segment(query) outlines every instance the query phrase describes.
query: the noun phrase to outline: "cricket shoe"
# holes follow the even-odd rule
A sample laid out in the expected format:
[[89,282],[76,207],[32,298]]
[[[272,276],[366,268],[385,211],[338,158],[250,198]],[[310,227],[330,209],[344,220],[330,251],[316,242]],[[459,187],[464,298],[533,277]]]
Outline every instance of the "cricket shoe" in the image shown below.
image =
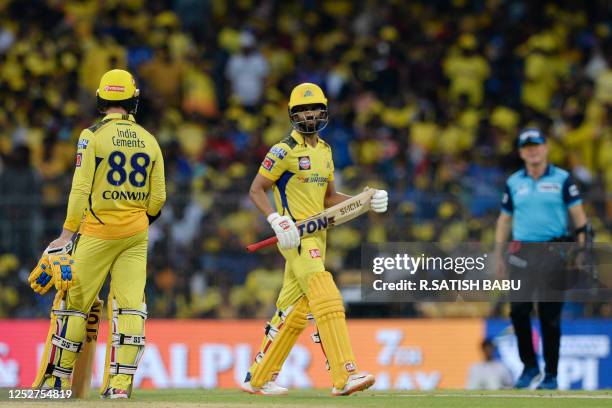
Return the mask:
[[558,388],[558,384],[556,375],[548,374],[546,374],[543,380],[536,388],[538,390],[557,390]]
[[522,389],[531,388],[540,381],[542,377],[541,373],[538,367],[525,367],[521,375],[517,381],[514,387],[516,389]]
[[350,395],[355,392],[365,390],[372,386],[375,382],[375,377],[370,374],[353,374],[348,377],[347,382],[343,388],[339,389],[333,387],[332,391],[332,395],[337,396],[346,396]]
[[288,395],[288,389],[277,385],[274,381],[270,381],[266,383],[261,387],[255,387],[251,385],[250,381],[242,383],[241,388],[245,392],[256,395],[266,395],[271,396]]
[[101,398],[108,399],[125,399],[129,398],[129,395],[127,390],[120,389],[111,387],[108,387],[105,392],[101,395]]

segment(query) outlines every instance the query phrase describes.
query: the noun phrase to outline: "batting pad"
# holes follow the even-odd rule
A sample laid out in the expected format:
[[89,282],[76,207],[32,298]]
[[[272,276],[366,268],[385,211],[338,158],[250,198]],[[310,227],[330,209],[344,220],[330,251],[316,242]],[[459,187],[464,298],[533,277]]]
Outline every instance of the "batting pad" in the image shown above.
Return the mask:
[[253,387],[260,387],[274,378],[272,377],[279,372],[290,351],[293,347],[298,338],[307,325],[308,303],[306,296],[302,296],[291,308],[289,311],[280,311],[270,323],[266,326],[266,337],[261,351],[258,355],[251,371],[251,378],[250,382]]
[[42,356],[40,366],[31,388],[42,388],[44,382],[52,376],[57,380],[50,381],[52,386],[55,387],[61,386],[58,379],[65,379],[61,384],[67,383],[71,376],[73,370],[73,366],[79,352],[81,351],[85,334],[87,314],[77,310],[70,310],[66,308],[65,291],[58,291],[54,299],[50,316],[51,320],[44,350]]
[[71,385],[74,397],[79,398],[87,398],[89,394],[98,336],[99,328],[103,307],[103,302],[97,297],[93,303],[88,316],[86,327],[86,336],[84,339],[82,351],[77,358],[73,368],[72,381]]
[[341,296],[329,272],[317,272],[310,278],[307,294],[311,311],[315,319],[324,351],[328,359],[332,378],[333,386],[339,389],[344,388],[349,375],[357,371],[357,367],[349,338],[345,317],[345,312]]
[[107,342],[105,366],[103,382],[99,392],[104,395],[109,387],[125,390],[131,395],[133,382],[132,378],[135,373],[144,352],[145,344],[145,321],[147,317],[147,308],[144,299],[139,308],[125,308],[120,306],[111,289],[108,301],[107,310],[109,317],[110,331]]

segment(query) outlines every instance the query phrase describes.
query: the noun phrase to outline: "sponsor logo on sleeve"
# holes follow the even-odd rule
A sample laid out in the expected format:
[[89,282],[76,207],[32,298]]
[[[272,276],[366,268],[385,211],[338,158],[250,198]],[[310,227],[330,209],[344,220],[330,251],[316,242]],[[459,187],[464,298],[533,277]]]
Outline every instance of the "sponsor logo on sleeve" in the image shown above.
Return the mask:
[[287,153],[288,152],[284,149],[278,146],[274,146],[270,151],[271,154],[282,160],[283,159],[286,157]]
[[81,139],[78,141],[77,148],[77,149],[81,150],[85,150],[87,148],[89,140],[87,139]]
[[301,170],[310,170],[311,168],[311,164],[310,157],[308,156],[300,156],[298,162],[300,171]]
[[275,163],[276,162],[272,159],[268,157],[267,157],[263,160],[262,165],[262,167],[270,172],[273,167]]
[[76,158],[76,167],[81,167],[82,157],[82,153],[77,153]]
[[320,250],[317,248],[313,248],[315,249],[310,249],[309,251],[311,258],[319,258],[321,257]]
[[579,191],[577,186],[574,184],[572,184],[569,188],[569,195],[572,197],[576,197],[579,195]]

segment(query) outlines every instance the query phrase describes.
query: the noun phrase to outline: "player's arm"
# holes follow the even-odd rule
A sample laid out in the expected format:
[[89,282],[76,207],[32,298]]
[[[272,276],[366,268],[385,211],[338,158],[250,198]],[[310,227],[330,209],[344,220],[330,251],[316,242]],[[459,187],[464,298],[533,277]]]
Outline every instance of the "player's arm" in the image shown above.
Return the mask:
[[573,222],[573,225],[576,226],[576,239],[578,243],[582,246],[584,246],[586,242],[587,224],[587,217],[582,204],[578,204],[573,206],[568,209]]
[[149,224],[153,223],[161,214],[161,210],[166,200],[166,187],[164,169],[164,161],[161,149],[157,145],[157,153],[155,161],[153,161],[152,166],[150,180],[150,196],[147,211],[147,216],[149,219]]
[[587,225],[587,217],[582,202],[582,198],[577,185],[571,176],[568,176],[563,185],[562,193],[564,202],[566,205],[574,226],[575,226],[576,238],[577,242],[582,246],[586,245]]
[[498,252],[501,254],[502,251],[509,238],[511,230],[512,224],[512,215],[504,212],[501,212],[497,220],[496,224],[495,237],[496,253]]
[[280,177],[288,167],[285,159],[287,152],[282,145],[275,145],[270,151],[262,163],[257,174],[252,183],[249,192],[249,196],[251,200],[260,211],[265,215],[268,222],[277,236],[280,248],[284,249],[297,248],[300,243],[299,233],[294,222],[290,217],[280,214],[274,210],[268,198],[267,193],[273,185]]
[[[332,179],[328,184],[324,201],[325,208],[328,208],[340,203],[352,197],[350,196],[336,191],[334,182]],[[383,213],[387,211],[388,203],[388,194],[386,190],[376,190],[370,201],[370,207],[374,212]]]
[[512,216],[514,209],[511,191],[509,185],[506,183],[505,189],[501,204],[501,210],[496,224],[495,235],[495,248],[496,270],[498,278],[505,278],[506,274],[506,265],[503,255],[506,244],[509,239],[512,227]]
[[249,196],[251,200],[260,211],[265,215],[268,222],[274,231],[278,239],[279,245],[282,249],[287,249],[299,247],[300,240],[299,233],[293,220],[287,216],[282,216],[275,211],[271,205],[266,192],[273,186],[274,182],[261,174],[257,174],[254,179],[250,187]]
[[328,182],[327,189],[325,194],[324,203],[324,208],[328,208],[340,203],[352,197],[351,196],[341,193],[336,190],[335,183],[332,179]]
[[497,220],[495,234],[495,248],[496,270],[497,278],[502,279],[506,277],[506,266],[504,256],[504,250],[510,236],[512,225],[512,214],[502,211]]
[[267,192],[272,188],[274,182],[268,178],[260,174],[257,174],[254,179],[251,185],[249,192],[249,196],[251,200],[260,211],[267,217],[271,214],[275,212],[268,198]]
[[512,193],[508,183],[506,183],[504,192],[501,203],[501,210],[496,224],[495,237],[496,253],[501,254],[505,245],[509,238],[512,225],[512,217],[514,209]]
[[96,165],[95,162],[95,140],[92,133],[87,129],[82,131],[79,139],[75,170],[68,202],[67,213],[62,232],[58,238],[49,244],[49,248],[63,247],[69,242],[71,238],[78,229],[83,217],[83,214],[88,205],[88,200],[91,190]]
[[[333,160],[331,160],[331,170],[324,199],[324,207],[328,208],[338,204],[352,197],[350,196],[336,191],[334,174],[335,168]],[[377,190],[372,197],[370,203],[370,207],[374,212],[383,213],[387,211],[388,203],[388,193],[384,190]]]

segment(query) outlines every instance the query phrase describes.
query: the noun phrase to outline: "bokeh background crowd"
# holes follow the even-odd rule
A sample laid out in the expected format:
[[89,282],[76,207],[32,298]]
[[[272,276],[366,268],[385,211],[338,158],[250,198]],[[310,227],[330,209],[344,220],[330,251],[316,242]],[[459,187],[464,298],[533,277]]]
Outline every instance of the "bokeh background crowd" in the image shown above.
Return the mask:
[[[112,67],[134,72],[142,95],[136,120],[156,135],[165,154],[168,202],[159,221],[151,228],[147,301],[154,317],[269,318],[282,277],[282,258],[273,251],[250,255],[242,248],[273,233],[246,197],[249,184],[268,148],[288,134],[287,99],[294,84],[306,81],[322,85],[329,99],[330,123],[322,136],[333,148],[338,189],[352,194],[369,185],[390,191],[390,210],[388,215],[367,217],[330,233],[327,263],[342,288],[354,287],[359,277],[361,243],[395,241],[492,242],[504,179],[520,166],[515,141],[519,128],[536,125],[547,133],[553,162],[570,170],[581,185],[599,242],[610,242],[612,219],[612,3],[606,0],[533,2],[525,0],[374,1],[326,0],[284,1],[224,0],[0,0],[0,317],[46,316],[52,298],[33,295],[26,278],[43,248],[61,231],[79,133],[100,118],[95,109],[95,93],[100,76]],[[378,308],[349,304],[350,315],[447,316],[487,316],[504,312],[494,304],[418,304]],[[610,305],[574,305],[566,308],[566,314],[612,316]]]

